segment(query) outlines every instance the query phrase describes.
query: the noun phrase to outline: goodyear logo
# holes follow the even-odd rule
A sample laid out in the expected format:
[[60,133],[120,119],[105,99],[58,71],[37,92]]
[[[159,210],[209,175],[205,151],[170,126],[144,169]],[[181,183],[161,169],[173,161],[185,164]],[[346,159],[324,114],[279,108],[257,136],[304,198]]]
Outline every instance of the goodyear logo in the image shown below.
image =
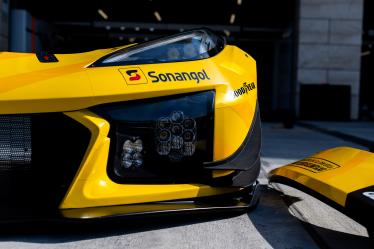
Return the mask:
[[247,94],[251,91],[255,89],[256,87],[254,82],[249,83],[245,82],[244,82],[242,87],[239,88],[233,91],[234,98],[236,98],[242,95]]
[[319,173],[335,169],[340,167],[340,166],[330,161],[321,158],[317,158],[311,157],[292,163],[291,165],[305,169],[314,173]]
[[141,69],[137,67],[129,67],[131,68],[127,68],[119,69],[119,70],[125,80],[127,84],[128,85],[148,84],[148,81]]

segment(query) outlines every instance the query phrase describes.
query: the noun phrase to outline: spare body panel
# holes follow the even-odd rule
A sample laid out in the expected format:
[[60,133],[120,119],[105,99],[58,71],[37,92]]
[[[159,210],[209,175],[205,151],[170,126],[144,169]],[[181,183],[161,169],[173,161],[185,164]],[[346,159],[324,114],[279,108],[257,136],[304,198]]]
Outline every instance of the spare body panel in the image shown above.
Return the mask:
[[367,227],[373,227],[374,223],[374,219],[372,215],[374,208],[374,153],[353,148],[347,147],[338,147],[323,151],[312,156],[279,168],[272,170],[269,174],[270,181],[283,183],[293,186],[314,196],[336,208]]

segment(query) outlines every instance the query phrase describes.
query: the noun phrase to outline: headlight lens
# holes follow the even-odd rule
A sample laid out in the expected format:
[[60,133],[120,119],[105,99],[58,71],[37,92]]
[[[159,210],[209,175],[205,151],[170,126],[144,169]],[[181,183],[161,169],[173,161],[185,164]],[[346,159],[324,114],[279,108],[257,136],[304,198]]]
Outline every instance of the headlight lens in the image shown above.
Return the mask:
[[130,140],[132,139],[127,139],[123,144],[122,148],[121,159],[121,168],[128,169],[135,169],[141,166],[142,166],[143,162],[142,158],[143,158],[142,152],[143,150],[143,144],[142,140],[138,139],[137,138],[134,142]]
[[[156,138],[157,142],[156,143],[157,151],[159,155],[169,155],[169,159],[173,160],[177,159],[175,155],[179,154],[180,161],[185,156],[192,156],[195,152],[197,132],[196,127],[196,121],[192,118],[186,116],[183,111],[175,111],[168,117],[164,117],[160,118],[157,122]],[[168,125],[165,125],[166,119]]]
[[159,39],[149,42],[125,48],[103,57],[91,65],[91,67],[104,66],[127,65],[141,64],[160,63],[186,61],[196,60],[208,58],[217,54],[225,47],[225,39],[214,34],[210,31],[206,29],[198,29],[200,30],[189,31],[175,35]]

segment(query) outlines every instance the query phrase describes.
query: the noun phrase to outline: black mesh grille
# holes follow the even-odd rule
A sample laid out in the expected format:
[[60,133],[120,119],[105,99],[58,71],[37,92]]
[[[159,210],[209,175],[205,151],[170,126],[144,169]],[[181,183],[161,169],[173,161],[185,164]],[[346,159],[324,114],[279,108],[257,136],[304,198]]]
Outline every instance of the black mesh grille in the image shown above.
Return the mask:
[[0,211],[4,208],[16,208],[21,207],[28,208],[37,206],[37,209],[46,209],[50,207],[54,208],[58,206],[66,192],[82,160],[90,139],[90,133],[88,129],[76,121],[61,113],[46,113],[44,114],[10,115],[0,115]]
[[31,144],[31,120],[30,116],[24,115],[4,115],[0,117],[0,170],[8,170],[30,168],[31,164],[32,151]]

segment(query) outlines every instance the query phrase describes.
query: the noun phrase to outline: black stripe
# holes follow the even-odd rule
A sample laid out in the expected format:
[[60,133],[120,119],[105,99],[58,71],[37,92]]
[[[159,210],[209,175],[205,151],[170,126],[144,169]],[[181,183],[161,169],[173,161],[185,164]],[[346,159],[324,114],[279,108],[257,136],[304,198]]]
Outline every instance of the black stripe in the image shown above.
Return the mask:
[[36,56],[40,62],[45,63],[58,62],[58,60],[54,54],[42,51],[41,52],[37,52],[36,55]]
[[357,190],[348,194],[345,207],[348,215],[352,216],[356,220],[367,227],[374,228],[374,214],[373,216],[374,208],[374,195],[372,195],[372,198],[369,197],[370,193],[374,193],[374,185],[369,187]]

